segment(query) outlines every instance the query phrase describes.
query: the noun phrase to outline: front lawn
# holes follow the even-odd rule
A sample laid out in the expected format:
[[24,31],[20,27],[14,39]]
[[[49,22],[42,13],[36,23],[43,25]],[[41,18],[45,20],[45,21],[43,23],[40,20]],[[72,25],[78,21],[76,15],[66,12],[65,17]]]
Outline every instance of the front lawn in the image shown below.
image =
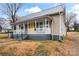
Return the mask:
[[6,32],[5,34],[1,33],[0,36],[0,38],[8,37],[8,34]]
[[36,40],[23,40],[16,43],[8,44],[9,45],[0,46],[0,55],[4,55],[7,56],[5,55],[10,56],[55,56],[53,55],[57,56],[61,55],[59,56],[66,55],[73,55],[74,51],[73,53],[72,44],[71,33],[68,33],[68,37],[63,40],[65,41],[61,42],[49,40],[44,40],[40,41]]
[[15,39],[8,38],[8,34],[6,33],[0,33],[0,43],[7,42],[14,41]]
[[15,41],[15,39],[8,38],[4,39],[6,38],[2,39],[0,39],[0,43],[11,42],[11,41]]

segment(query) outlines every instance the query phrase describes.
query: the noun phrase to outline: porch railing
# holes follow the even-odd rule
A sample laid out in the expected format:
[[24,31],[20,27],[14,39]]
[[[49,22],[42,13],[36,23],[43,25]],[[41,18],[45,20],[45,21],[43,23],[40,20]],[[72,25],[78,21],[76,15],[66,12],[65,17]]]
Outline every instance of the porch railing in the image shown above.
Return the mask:
[[25,31],[26,30],[13,30],[13,34],[26,34]]

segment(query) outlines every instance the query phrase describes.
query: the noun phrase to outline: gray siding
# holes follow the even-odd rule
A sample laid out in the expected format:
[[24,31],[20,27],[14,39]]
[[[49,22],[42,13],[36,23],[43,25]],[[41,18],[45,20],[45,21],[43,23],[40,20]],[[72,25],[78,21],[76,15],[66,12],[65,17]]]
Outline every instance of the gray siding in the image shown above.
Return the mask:
[[[19,34],[14,35],[12,36],[18,40],[60,40],[59,39],[60,36],[61,40],[63,39],[63,36],[56,35],[46,34],[28,34],[30,35],[24,34],[25,35]],[[53,35],[53,39],[52,38]]]

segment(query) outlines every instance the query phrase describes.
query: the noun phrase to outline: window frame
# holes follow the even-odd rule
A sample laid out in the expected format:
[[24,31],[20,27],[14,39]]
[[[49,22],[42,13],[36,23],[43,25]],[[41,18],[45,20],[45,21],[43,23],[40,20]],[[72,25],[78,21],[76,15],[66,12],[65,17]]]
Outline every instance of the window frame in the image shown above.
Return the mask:
[[19,27],[22,31],[24,29],[23,24],[20,24]]
[[[39,32],[45,32],[45,29],[50,27],[49,22],[47,18],[44,18],[44,20],[36,21],[36,26],[35,24],[36,28],[36,31]],[[39,23],[42,22],[42,24]]]
[[[36,29],[36,31],[39,32],[44,32],[44,22],[42,21],[37,21],[36,26],[37,24]],[[43,24],[40,24],[41,23]]]

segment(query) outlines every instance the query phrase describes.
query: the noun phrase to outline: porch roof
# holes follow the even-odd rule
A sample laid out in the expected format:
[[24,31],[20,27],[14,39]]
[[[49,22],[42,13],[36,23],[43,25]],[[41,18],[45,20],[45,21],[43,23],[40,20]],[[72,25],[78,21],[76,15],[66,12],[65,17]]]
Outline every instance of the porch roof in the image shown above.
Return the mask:
[[58,6],[44,10],[40,12],[30,14],[30,15],[25,16],[18,18],[18,20],[13,24],[15,24],[27,21],[41,17],[46,15],[50,15],[53,14],[51,15],[56,14],[60,12],[64,12],[64,5],[60,5]]

